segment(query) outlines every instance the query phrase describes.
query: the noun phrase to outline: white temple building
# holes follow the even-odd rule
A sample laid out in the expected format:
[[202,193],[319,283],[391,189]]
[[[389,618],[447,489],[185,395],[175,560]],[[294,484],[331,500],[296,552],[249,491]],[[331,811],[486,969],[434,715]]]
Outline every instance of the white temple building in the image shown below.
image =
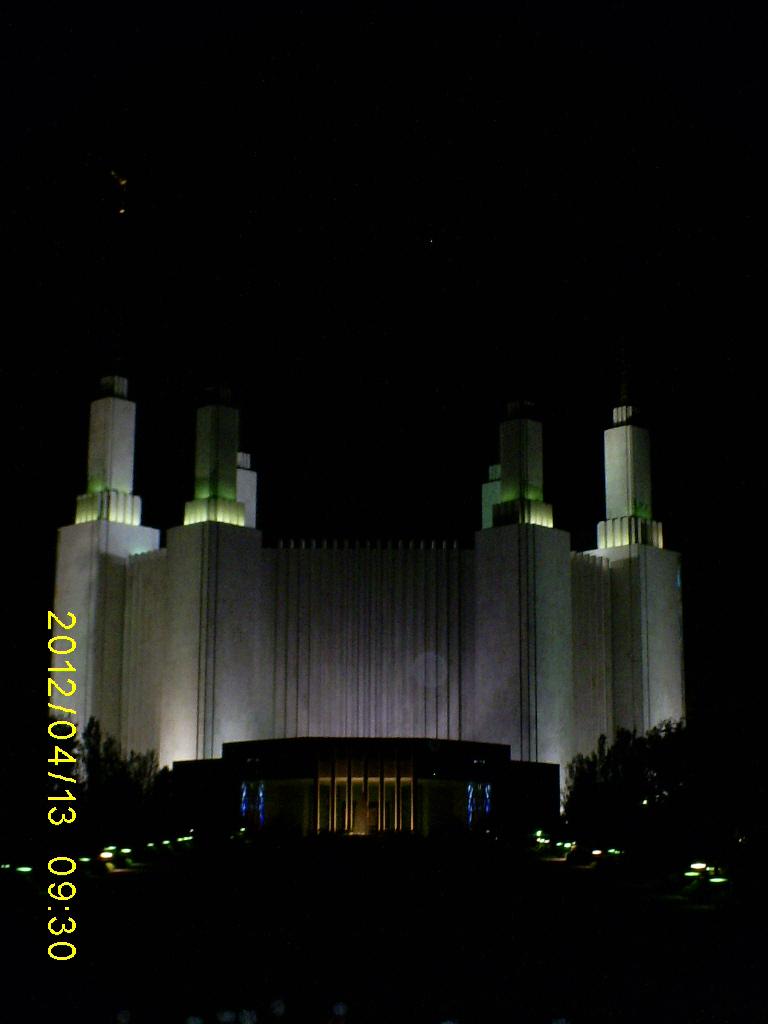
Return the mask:
[[552,507],[544,502],[542,428],[525,407],[512,407],[500,430],[500,457],[482,491],[482,524],[469,551],[456,545],[304,543],[265,548],[256,525],[256,475],[239,446],[237,410],[211,405],[198,411],[194,496],[186,505],[184,524],[169,529],[165,548],[156,529],[141,525],[141,499],[133,493],[135,407],[123,378],[108,378],[91,408],[87,493],[77,498],[75,523],[60,528],[54,608],[77,614],[78,689],[73,700],[82,726],[92,714],[126,751],[156,749],[161,764],[220,757],[223,743],[301,737],[434,739],[503,744],[514,761],[566,763],[621,727],[642,732],[665,720],[684,716],[680,555],[663,548],[661,524],[652,519],[650,451],[647,431],[634,423],[632,407],[618,407],[605,434],[606,519],[598,525],[595,550],[572,553],[569,533],[553,526]]

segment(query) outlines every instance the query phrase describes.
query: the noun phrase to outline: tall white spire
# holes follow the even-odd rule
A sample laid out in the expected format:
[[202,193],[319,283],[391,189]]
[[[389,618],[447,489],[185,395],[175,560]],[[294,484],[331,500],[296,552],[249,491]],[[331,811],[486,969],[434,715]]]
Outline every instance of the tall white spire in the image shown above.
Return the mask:
[[132,493],[133,482],[136,404],[127,399],[128,382],[125,378],[114,376],[101,379],[102,396],[91,404],[89,433],[87,494],[77,497],[75,523],[81,523],[100,520],[131,525],[141,525],[141,499]]
[[[122,689],[126,638],[129,645],[135,641],[125,625],[132,577],[128,568],[131,558],[159,550],[160,531],[141,525],[141,499],[132,493],[134,460],[135,404],[127,399],[127,380],[121,376],[101,379],[101,396],[91,404],[89,436],[87,492],[77,498],[75,523],[59,529],[54,608],[72,610],[77,614],[76,688],[70,701],[80,723],[86,723],[92,715],[99,719],[103,734],[120,739],[126,706]],[[142,715],[144,706],[135,713]]]
[[632,421],[636,411],[629,405],[621,405],[613,409],[613,426],[604,432],[606,519],[598,524],[598,548],[602,549],[640,543],[663,548],[662,525],[652,519],[650,448],[649,432]]
[[246,526],[246,511],[243,501],[238,499],[238,456],[239,415],[236,409],[219,404],[202,407],[198,410],[195,467],[195,486],[194,499],[185,504],[184,525],[192,525],[202,522],[220,522],[238,526]]
[[553,527],[552,507],[543,501],[543,448],[541,423],[531,417],[531,403],[518,402],[509,404],[507,419],[500,425],[500,464],[489,468],[489,481],[483,486],[483,528],[510,523],[523,523],[548,527]]

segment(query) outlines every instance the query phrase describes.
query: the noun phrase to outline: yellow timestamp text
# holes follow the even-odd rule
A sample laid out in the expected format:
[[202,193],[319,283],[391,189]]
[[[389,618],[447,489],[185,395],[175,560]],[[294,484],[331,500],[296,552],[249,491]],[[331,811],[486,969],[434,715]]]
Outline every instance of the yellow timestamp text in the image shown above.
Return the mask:
[[[78,669],[70,659],[77,647],[77,640],[71,631],[77,624],[77,616],[71,610],[62,617],[48,611],[48,630],[54,634],[48,641],[48,649],[52,656],[48,672],[48,704],[49,714],[48,735],[54,742],[48,762],[58,770],[47,773],[53,792],[46,798],[55,804],[48,809],[48,823],[55,828],[74,823],[78,815],[74,805],[77,799],[76,793],[63,785],[78,786],[77,755],[58,744],[76,741],[78,729],[76,718],[78,709],[60,703],[74,697],[78,687],[73,677]],[[59,917],[60,910],[68,913],[78,890],[73,880],[52,881],[47,890],[49,899],[64,904],[62,909],[53,904],[47,907],[48,911],[56,910],[56,915],[48,919],[48,932],[54,936],[71,935],[77,926],[74,916]],[[58,939],[48,946],[48,956],[55,960],[70,960],[77,954],[77,947],[69,940]],[[48,872],[55,876],[70,876],[76,871],[76,860],[67,856],[54,856],[48,862]],[[66,765],[67,776],[58,771],[60,765]],[[56,664],[57,659],[64,659],[64,664]]]

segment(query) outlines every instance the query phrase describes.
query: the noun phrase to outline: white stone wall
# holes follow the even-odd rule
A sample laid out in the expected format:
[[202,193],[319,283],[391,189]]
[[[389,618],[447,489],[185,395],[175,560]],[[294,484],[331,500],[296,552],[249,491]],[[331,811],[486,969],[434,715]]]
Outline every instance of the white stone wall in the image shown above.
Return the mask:
[[565,532],[526,524],[504,526],[476,533],[475,568],[476,614],[474,719],[472,735],[464,738],[510,745],[512,759],[556,762],[564,765],[572,754],[571,725],[573,712],[571,630],[570,555],[569,535]]
[[161,718],[162,696],[167,670],[166,656],[169,615],[167,549],[163,549],[128,558],[126,570],[125,620],[123,641],[121,743],[123,751],[159,751],[161,747]]
[[168,593],[169,597],[166,670],[161,709],[162,732],[161,763],[190,758],[219,756],[222,741],[268,737],[272,694],[256,685],[269,672],[271,630],[263,595],[269,587],[259,532],[218,523],[204,523],[172,529],[168,535]]
[[685,715],[683,663],[682,628],[681,558],[676,552],[643,547],[641,559],[643,566],[643,613],[646,620],[648,669],[648,708],[649,728],[667,719],[680,719]]
[[77,669],[74,678],[78,688],[72,698],[50,701],[76,709],[78,725],[84,729],[91,714],[99,718],[103,732],[119,737],[121,732],[122,670],[126,560],[132,554],[155,549],[159,546],[159,531],[145,527],[98,521],[65,526],[59,530],[54,607],[58,615],[72,610],[79,618],[74,633],[78,648],[69,659]]
[[465,587],[460,551],[449,547],[284,548],[276,552],[275,736],[424,736],[457,739],[461,736],[461,692],[463,671],[461,643],[462,591]]
[[212,522],[170,530],[168,549],[168,620],[161,717],[162,725],[161,761],[219,756],[222,743],[237,740],[302,736],[421,736],[457,739],[462,736],[462,685],[471,685],[471,634],[464,620],[469,606],[466,553],[447,547],[335,547],[299,546],[262,550],[258,532]]
[[536,607],[537,739],[537,761],[561,764],[561,781],[565,766],[574,754],[572,733],[573,715],[572,622],[570,560],[570,535],[562,530],[535,528],[536,579],[534,584]]
[[680,556],[675,552],[644,545],[628,545],[624,547],[603,549],[593,553],[609,559],[611,580],[613,691],[614,727],[644,732],[665,720],[683,718],[685,713],[682,632],[682,604],[680,586]]
[[76,707],[82,725],[95,713],[104,731],[119,736],[125,750],[157,748],[161,763],[219,755],[224,741],[301,736],[394,736],[476,740],[508,744],[515,759],[566,763],[575,753],[593,750],[599,735],[622,727],[644,731],[665,719],[684,715],[679,555],[641,544],[571,556],[568,533],[525,523],[479,531],[474,552],[445,546],[325,547],[310,545],[263,549],[259,532],[215,522],[169,530],[167,550],[158,552],[159,533],[151,529],[101,521],[64,527],[60,533],[55,608],[78,614],[77,695],[63,705]]
[[610,739],[614,735],[612,689],[613,685],[610,564],[607,559],[587,554],[574,553],[571,559],[572,585],[573,657],[574,701],[573,736],[574,753],[588,754],[595,750],[601,733]]

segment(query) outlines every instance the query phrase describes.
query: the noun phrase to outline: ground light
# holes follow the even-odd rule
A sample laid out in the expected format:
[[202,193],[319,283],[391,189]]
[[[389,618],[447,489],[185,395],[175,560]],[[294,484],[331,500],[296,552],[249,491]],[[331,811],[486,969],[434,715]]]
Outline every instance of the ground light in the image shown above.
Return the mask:
[[690,878],[697,878],[706,877],[706,873],[709,869],[706,863],[702,861],[698,861],[690,864],[690,869],[684,873],[685,877]]
[[104,860],[108,860],[113,857],[113,853],[111,851],[104,849],[99,855],[100,859]]
[[688,878],[705,878],[709,881],[716,884],[722,884],[728,881],[726,877],[717,873],[715,867],[702,861],[692,862],[689,870],[684,873],[684,876]]

